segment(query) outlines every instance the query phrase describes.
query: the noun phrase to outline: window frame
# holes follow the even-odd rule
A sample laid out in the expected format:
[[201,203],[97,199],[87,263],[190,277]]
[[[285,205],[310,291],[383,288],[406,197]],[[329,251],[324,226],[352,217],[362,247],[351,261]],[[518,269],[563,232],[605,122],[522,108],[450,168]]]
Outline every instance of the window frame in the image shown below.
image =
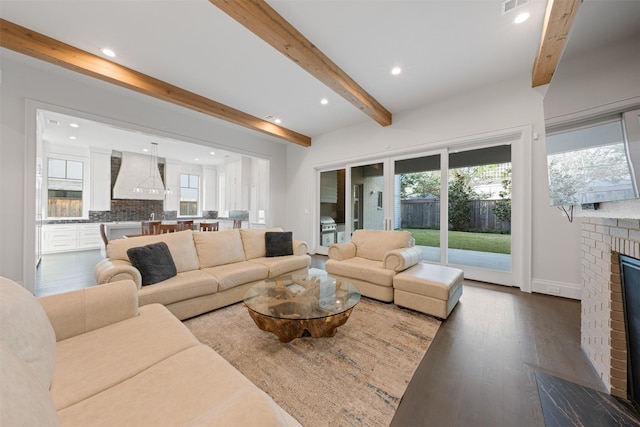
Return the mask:
[[[88,218],[88,213],[90,200],[89,189],[87,186],[89,173],[88,166],[88,159],[56,153],[46,153],[44,165],[45,169],[43,176],[44,180],[44,186],[42,194],[43,201],[42,210],[43,219],[51,220],[67,220],[84,219]],[[81,198],[82,207],[80,216],[49,216],[49,179],[57,180],[66,179],[68,169],[67,162],[80,163],[82,167],[81,180]],[[65,161],[65,178],[55,177],[50,176],[50,160]],[[76,178],[72,180],[78,181]]]
[[[178,208],[177,217],[190,217],[199,216],[201,211],[201,187],[202,177],[200,174],[189,172],[180,172],[179,177],[179,183]],[[195,213],[191,214],[182,214],[182,203],[193,202],[192,200],[183,200],[183,189],[196,190],[196,204]],[[191,178],[196,176],[197,180],[197,186],[192,188],[191,183]],[[183,176],[188,176],[188,187],[183,187]]]

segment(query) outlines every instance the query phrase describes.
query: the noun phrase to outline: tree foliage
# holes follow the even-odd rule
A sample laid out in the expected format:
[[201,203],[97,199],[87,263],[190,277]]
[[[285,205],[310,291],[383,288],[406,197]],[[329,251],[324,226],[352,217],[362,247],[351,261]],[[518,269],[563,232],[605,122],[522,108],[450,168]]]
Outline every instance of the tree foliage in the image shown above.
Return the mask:
[[500,200],[496,201],[496,205],[493,209],[493,212],[499,220],[505,221],[509,223],[511,222],[511,194],[512,188],[511,173],[511,169],[509,169],[503,173],[503,178],[501,182],[503,188],[499,193]]
[[425,172],[416,172],[401,175],[401,198],[404,199],[411,197],[427,198],[431,195],[438,199],[440,198],[440,171],[427,171]]
[[469,174],[460,169],[451,170],[452,178],[449,184],[448,198],[449,220],[452,230],[456,231],[460,231],[464,230],[466,225],[470,219],[470,214],[471,210],[469,202],[474,198],[474,192],[471,183],[471,179]]
[[550,197],[553,205],[569,205],[583,203],[582,198],[588,195],[622,186],[626,186],[632,192],[631,176],[626,158],[625,147],[624,143],[616,143],[607,145],[592,147],[585,149],[548,155],[548,164],[550,188]]

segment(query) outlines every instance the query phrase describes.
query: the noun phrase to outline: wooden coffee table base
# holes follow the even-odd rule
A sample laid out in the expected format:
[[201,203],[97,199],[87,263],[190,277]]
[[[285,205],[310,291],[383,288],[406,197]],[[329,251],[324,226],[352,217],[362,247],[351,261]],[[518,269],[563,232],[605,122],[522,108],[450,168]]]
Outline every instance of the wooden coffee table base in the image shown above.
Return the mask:
[[317,319],[306,319],[302,320],[294,319],[281,319],[260,314],[250,309],[248,309],[250,315],[260,330],[271,332],[277,336],[281,342],[289,342],[296,338],[306,336],[310,336],[315,338],[324,337],[333,337],[336,333],[337,328],[345,323],[351,314],[352,308],[344,312]]

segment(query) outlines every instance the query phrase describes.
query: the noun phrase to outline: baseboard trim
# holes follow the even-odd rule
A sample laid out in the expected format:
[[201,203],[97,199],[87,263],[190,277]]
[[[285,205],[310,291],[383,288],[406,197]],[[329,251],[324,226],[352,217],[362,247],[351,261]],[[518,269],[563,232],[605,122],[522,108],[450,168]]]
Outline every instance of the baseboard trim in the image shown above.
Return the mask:
[[578,284],[563,282],[559,282],[540,279],[532,279],[532,292],[540,293],[574,299],[581,300],[582,294],[582,286]]

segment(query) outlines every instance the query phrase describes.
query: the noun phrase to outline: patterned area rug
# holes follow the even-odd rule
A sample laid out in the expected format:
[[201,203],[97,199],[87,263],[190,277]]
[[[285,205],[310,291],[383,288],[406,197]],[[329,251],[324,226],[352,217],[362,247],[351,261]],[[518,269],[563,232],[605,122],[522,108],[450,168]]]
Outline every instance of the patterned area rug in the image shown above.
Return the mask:
[[345,325],[341,326],[333,338],[301,338],[282,344],[275,335],[258,329],[241,303],[193,318],[184,322],[200,341],[214,349],[255,384],[267,393],[282,407],[306,427],[325,426],[388,426],[415,370],[431,343],[440,325],[440,321],[426,315],[362,297]]

